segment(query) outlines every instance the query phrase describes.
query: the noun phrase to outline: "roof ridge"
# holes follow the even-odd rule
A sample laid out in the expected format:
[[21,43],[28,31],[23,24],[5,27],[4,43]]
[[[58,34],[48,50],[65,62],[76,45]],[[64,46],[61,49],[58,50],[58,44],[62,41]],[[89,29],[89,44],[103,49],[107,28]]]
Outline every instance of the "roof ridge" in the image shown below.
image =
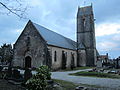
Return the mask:
[[69,49],[76,50],[76,42],[73,40],[62,35],[47,28],[36,23],[32,22],[32,23],[39,32],[40,34],[44,39],[47,43],[48,45],[52,45],[60,47]]
[[56,33],[56,34],[61,36],[74,42],[77,42],[73,40],[62,35],[54,31],[43,26],[33,22],[31,22],[40,26],[41,26],[41,27],[46,29],[51,32]]

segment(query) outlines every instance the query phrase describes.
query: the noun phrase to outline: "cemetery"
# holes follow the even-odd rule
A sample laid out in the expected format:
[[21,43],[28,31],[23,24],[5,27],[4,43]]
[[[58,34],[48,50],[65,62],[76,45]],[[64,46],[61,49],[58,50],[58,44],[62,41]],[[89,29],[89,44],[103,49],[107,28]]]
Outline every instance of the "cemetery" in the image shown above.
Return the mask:
[[[40,25],[30,20],[30,18],[28,22],[23,30],[24,31],[15,31],[20,33],[18,39],[17,37],[15,42],[11,44],[7,44],[5,43],[0,46],[0,90],[109,90],[120,89],[120,55],[116,58],[112,59],[109,58],[109,53],[104,54],[100,54],[96,46],[95,23],[93,8],[92,4],[89,6],[78,7],[76,18],[76,34],[74,33],[76,35],[76,40],[70,39],[58,33]],[[6,8],[9,12],[14,14],[21,18],[19,14],[16,13],[20,11],[18,7],[17,9],[11,8],[13,9],[9,8],[5,4],[0,1],[0,5],[1,5]],[[118,46],[113,44],[107,42],[107,44],[113,45],[114,46]],[[21,5],[19,1],[15,0],[17,3]],[[102,42],[101,46],[108,46],[103,44]],[[47,11],[46,15],[47,17],[49,13]],[[54,22],[61,21],[58,19]],[[63,32],[69,34],[73,33]],[[68,29],[72,30],[69,26]],[[59,28],[64,30],[64,29],[65,28]],[[47,21],[48,17],[47,19],[43,21]],[[22,11],[23,13],[26,11]],[[65,20],[68,22],[70,21]],[[15,10],[16,12],[13,11]]]
[[[24,68],[17,66],[12,66],[11,60],[13,55],[13,50],[12,50],[10,45],[4,44],[2,47],[6,47],[6,50],[5,48],[2,50],[6,52],[2,57],[2,55],[1,53],[2,58],[0,60],[1,61],[0,66],[0,78],[1,82],[0,84],[3,90],[5,89],[5,90],[9,89],[10,86],[11,90],[16,90],[17,87],[17,90],[21,90],[30,89],[34,90],[35,86],[36,87],[40,88],[35,90],[40,90],[41,87],[41,90],[46,90],[48,88],[52,90],[57,90],[65,88],[65,90],[74,90],[72,89],[81,90],[85,90],[87,87],[87,90],[89,90],[94,88],[96,87],[92,86],[78,84],[70,83],[72,82],[63,81],[51,78],[51,75],[53,71],[48,68],[48,66],[43,65],[38,68],[32,67],[33,68],[24,67]],[[73,71],[80,70],[84,70],[91,69],[88,71],[82,71],[74,73],[69,73],[69,75],[81,76],[88,77],[102,78],[106,78],[119,79],[120,77],[120,65],[119,63],[120,59],[119,57],[114,60],[114,62],[108,59],[110,58],[107,58],[107,60],[105,55],[103,59],[103,55],[101,59],[99,55],[98,60],[98,61],[102,60],[102,63],[98,63],[96,67],[80,67],[68,68],[60,70],[58,71],[62,72]],[[4,56],[5,55],[9,56],[8,57]],[[8,85],[7,87],[5,86],[6,84]]]

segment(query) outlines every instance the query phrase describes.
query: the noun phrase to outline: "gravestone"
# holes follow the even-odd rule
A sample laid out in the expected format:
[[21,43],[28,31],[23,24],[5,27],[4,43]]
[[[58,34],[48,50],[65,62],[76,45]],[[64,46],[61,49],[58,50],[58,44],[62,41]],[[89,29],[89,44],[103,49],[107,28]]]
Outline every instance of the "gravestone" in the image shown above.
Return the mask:
[[30,69],[28,68],[26,68],[24,74],[24,80],[25,82],[32,77],[32,73]]
[[14,69],[13,72],[13,77],[17,79],[19,79],[20,73],[21,72],[16,69]]
[[0,67],[0,71],[2,71],[3,67],[1,65]]
[[8,67],[7,73],[7,77],[10,78],[12,77],[12,67]]
[[21,72],[16,69],[14,69],[12,75],[13,80],[17,82],[22,82],[23,80],[23,78],[21,74],[19,73]]

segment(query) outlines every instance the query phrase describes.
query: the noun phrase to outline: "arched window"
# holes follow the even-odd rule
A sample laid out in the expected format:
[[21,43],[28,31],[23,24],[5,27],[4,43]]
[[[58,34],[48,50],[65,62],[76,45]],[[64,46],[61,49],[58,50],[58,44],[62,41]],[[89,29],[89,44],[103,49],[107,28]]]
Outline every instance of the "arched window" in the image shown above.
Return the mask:
[[54,55],[54,60],[56,63],[57,59],[57,52],[55,50]]
[[32,57],[28,56],[26,57],[25,58],[25,67],[30,68],[31,68],[31,58]]

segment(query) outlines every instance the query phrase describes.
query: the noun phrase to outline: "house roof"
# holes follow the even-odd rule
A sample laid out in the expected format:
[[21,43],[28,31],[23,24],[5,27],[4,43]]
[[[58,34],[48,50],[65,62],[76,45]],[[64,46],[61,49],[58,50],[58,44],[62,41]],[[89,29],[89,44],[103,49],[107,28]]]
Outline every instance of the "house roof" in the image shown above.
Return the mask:
[[[42,26],[35,23],[33,23],[33,24],[38,31],[39,31],[40,35],[44,38],[48,45],[51,45],[60,47],[69,49],[76,50],[76,45],[78,44],[74,41],[61,35],[46,28]],[[81,48],[83,48],[84,47],[81,43]]]
[[107,60],[108,56],[106,55],[99,55],[98,57],[102,59],[105,59],[106,58]]

